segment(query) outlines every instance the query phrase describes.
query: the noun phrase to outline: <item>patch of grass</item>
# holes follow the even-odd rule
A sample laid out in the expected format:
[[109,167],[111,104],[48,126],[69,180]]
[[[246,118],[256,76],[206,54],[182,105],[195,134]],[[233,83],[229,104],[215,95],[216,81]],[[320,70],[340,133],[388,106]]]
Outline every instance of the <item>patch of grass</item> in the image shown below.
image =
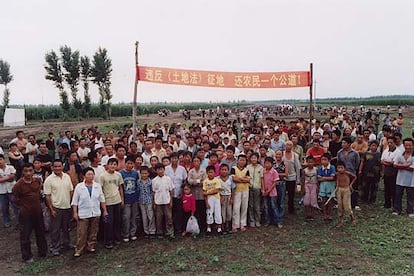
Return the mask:
[[50,258],[46,259],[43,259],[35,262],[22,265],[18,272],[24,275],[33,275],[41,273],[48,270],[53,269],[57,267],[62,266],[64,262],[63,258]]

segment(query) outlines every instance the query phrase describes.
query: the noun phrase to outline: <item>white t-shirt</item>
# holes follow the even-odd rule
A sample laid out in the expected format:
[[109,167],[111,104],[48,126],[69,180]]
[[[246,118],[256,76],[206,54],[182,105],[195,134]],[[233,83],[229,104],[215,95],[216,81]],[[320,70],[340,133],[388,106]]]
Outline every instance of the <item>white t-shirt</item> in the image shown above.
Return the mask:
[[155,177],[152,181],[152,189],[154,193],[154,203],[158,205],[167,204],[171,203],[170,202],[170,193],[174,188],[173,183],[170,177],[169,177],[165,175],[163,177],[159,177],[159,176]]
[[[3,194],[12,193],[12,189],[15,183],[15,182],[14,178],[13,180],[6,182],[0,183],[0,194]],[[7,165],[6,166],[4,170],[0,168],[0,177],[8,176],[11,174],[15,174],[16,172],[15,168],[13,166]]]
[[108,155],[103,156],[101,160],[101,164],[102,166],[106,166],[108,162],[108,160],[112,158],[116,158],[116,156],[114,153],[112,156],[108,156]]

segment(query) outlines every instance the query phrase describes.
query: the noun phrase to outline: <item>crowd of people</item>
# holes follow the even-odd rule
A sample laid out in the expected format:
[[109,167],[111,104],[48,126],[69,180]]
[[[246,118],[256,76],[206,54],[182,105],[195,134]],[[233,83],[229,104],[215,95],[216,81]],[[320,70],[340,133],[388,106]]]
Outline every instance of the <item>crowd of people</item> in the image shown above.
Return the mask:
[[[233,120],[225,118],[195,120],[187,125],[178,123],[146,125],[136,133],[128,126],[123,131],[102,133],[97,126],[82,130],[79,135],[72,131],[61,132],[57,139],[52,132],[45,139],[39,140],[32,134],[27,136],[20,130],[10,143],[7,155],[0,154],[0,196],[4,227],[11,227],[11,208],[19,224],[22,260],[33,262],[30,238],[31,232],[35,232],[39,257],[46,257],[49,249],[54,257],[66,250],[73,250],[76,258],[87,252],[95,252],[98,240],[102,239],[106,249],[111,249],[122,242],[127,243],[142,235],[149,239],[192,235],[187,230],[187,222],[195,216],[202,234],[232,234],[255,227],[267,227],[271,225],[282,228],[285,214],[296,216],[298,199],[304,207],[304,219],[311,221],[317,218],[320,210],[322,220],[333,221],[333,210],[337,209],[338,219],[336,226],[342,228],[348,216],[352,224],[356,223],[355,210],[361,211],[360,202],[371,204],[377,201],[378,182],[384,178],[384,208],[392,208],[392,214],[402,215],[402,193],[407,192],[407,215],[414,218],[414,175],[413,138],[403,136],[402,128],[393,126],[386,116],[380,126],[374,123],[371,112],[359,112],[352,114],[336,108],[325,122],[315,121],[311,124],[301,117],[287,122],[273,117]],[[76,226],[76,246],[70,242],[70,231]]]

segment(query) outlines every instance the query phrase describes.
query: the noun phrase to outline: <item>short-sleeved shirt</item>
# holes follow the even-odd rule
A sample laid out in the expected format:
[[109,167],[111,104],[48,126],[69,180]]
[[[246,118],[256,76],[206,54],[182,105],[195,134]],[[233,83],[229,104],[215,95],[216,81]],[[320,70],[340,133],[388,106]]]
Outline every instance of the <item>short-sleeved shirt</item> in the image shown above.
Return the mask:
[[311,169],[310,170],[307,166],[304,170],[305,180],[305,184],[313,184],[317,185],[318,184],[317,175],[317,169],[318,168],[314,167]]
[[[203,191],[210,192],[215,189],[221,189],[221,183],[218,179],[217,177],[216,177],[212,179],[206,178],[203,182]],[[215,193],[217,194],[212,194],[207,196],[207,198],[214,196],[215,197],[219,199],[220,199],[220,192]]]
[[[326,167],[322,166],[324,165],[319,166],[319,167],[317,171],[317,177],[334,177],[336,175],[336,171],[334,166],[330,164]],[[320,183],[325,182],[334,182],[334,180],[330,181],[323,181]]]
[[120,173],[115,171],[114,173],[110,173],[106,171],[101,175],[100,182],[103,192],[105,196],[106,205],[115,205],[121,203],[122,199],[120,194],[119,189],[124,182],[122,177]]
[[124,203],[127,204],[131,204],[135,202],[138,202],[138,195],[137,180],[139,179],[139,175],[137,171],[133,170],[129,171],[129,172],[125,170],[121,170],[120,173],[121,174],[123,179],[124,199]]
[[[273,168],[269,169],[271,170],[264,170],[263,175],[264,189],[267,190],[275,183],[279,180],[279,175],[277,171]],[[272,197],[277,196],[276,186],[270,191],[269,196]]]
[[[200,168],[198,171],[194,168],[193,168],[189,170],[187,181],[192,187],[192,192],[194,193],[196,200],[204,200],[204,197],[202,189],[202,184],[204,180],[207,176],[205,169]],[[198,183],[197,179],[198,180],[200,181]]]
[[220,193],[220,195],[225,196],[230,196],[232,192],[232,191],[236,186],[233,180],[232,176],[228,176],[227,180],[225,182],[220,176],[216,178],[220,181],[221,186]]
[[73,185],[69,175],[62,172],[62,177],[59,176],[54,173],[47,177],[44,184],[44,195],[51,195],[52,206],[59,209],[69,209],[71,206],[71,201],[70,194],[73,189]]
[[[414,178],[414,172],[404,169],[398,169],[397,177],[396,180],[396,184],[400,186],[409,187],[414,187],[413,176]],[[409,156],[407,160],[406,158],[405,160],[404,153],[402,153],[395,157],[394,164],[399,164],[397,163],[406,164],[411,163],[411,165],[414,164],[414,158],[413,156]]]
[[[0,183],[0,194],[3,194],[12,193],[12,189],[15,183],[15,180],[13,179],[10,181]],[[8,165],[7,164],[4,170],[0,168],[0,177],[3,177],[11,175],[16,173],[16,169],[12,166]]]
[[259,164],[258,164],[255,166],[251,165],[246,166],[249,172],[250,180],[250,187],[256,189],[261,189],[261,181],[263,177],[263,167]]
[[[397,156],[401,155],[401,151],[400,151],[396,148],[392,151],[388,148],[384,150],[381,156],[381,160],[394,163]],[[395,176],[397,173],[397,169],[392,166],[385,166],[384,171],[384,175],[387,176]]]
[[138,189],[139,201],[138,199],[139,204],[151,204],[153,203],[152,192],[152,182],[150,178],[149,178],[145,181],[144,181],[140,179],[137,181],[137,185]]
[[179,165],[177,167],[174,172],[174,170],[170,164],[169,166],[165,167],[165,175],[170,177],[174,185],[173,197],[176,198],[181,198],[183,190],[183,185],[187,178],[187,172],[185,168]]
[[170,192],[172,192],[174,188],[173,182],[172,182],[171,178],[165,175],[163,177],[159,177],[159,176],[155,177],[152,181],[152,189],[154,193],[154,203],[158,205],[170,204]]
[[[239,169],[238,166],[234,166],[231,170],[230,174],[233,175],[237,175],[235,176],[242,177],[249,176],[249,171],[246,167],[242,169]],[[235,191],[238,192],[244,192],[249,190],[249,183],[247,183],[235,182],[236,186]]]
[[76,186],[71,204],[78,206],[78,215],[80,219],[92,218],[93,217],[98,217],[101,215],[101,211],[100,206],[101,202],[105,202],[105,198],[102,189],[101,184],[94,182],[91,187],[86,186],[86,185],[83,181]]

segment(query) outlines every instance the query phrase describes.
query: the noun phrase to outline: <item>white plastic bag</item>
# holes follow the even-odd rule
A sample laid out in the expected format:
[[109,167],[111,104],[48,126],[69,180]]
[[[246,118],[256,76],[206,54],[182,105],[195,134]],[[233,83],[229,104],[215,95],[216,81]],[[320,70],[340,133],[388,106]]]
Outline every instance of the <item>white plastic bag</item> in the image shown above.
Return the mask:
[[200,233],[200,229],[196,218],[195,216],[191,216],[188,220],[186,228],[186,232],[189,233],[197,235]]

